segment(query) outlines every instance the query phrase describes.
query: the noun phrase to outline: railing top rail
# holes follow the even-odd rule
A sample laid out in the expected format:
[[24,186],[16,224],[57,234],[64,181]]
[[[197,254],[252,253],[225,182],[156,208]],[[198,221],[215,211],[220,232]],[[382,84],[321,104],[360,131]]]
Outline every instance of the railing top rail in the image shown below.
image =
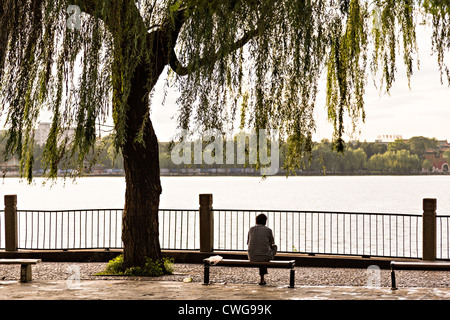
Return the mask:
[[[392,213],[359,212],[350,212],[328,211],[324,211],[302,210],[272,210],[264,209],[266,210],[244,209],[214,209],[213,207],[213,211],[223,211],[246,212],[252,212],[271,213],[269,212],[278,213],[314,213],[333,214],[337,214],[341,215],[345,214],[356,215],[381,215],[402,216],[406,216],[421,217],[421,215],[419,214]],[[441,217],[443,216],[438,216]]]
[[123,211],[124,209],[122,208],[120,209],[72,209],[52,210],[45,210],[37,209],[39,210],[31,209],[23,209],[17,210],[18,213],[31,212],[51,213],[72,212],[91,211]]
[[163,211],[180,211],[195,212],[199,211],[199,209],[171,209],[161,208],[158,210]]
[[[36,212],[51,213],[70,212],[91,211],[122,211],[125,209],[121,208],[102,208],[104,209],[98,208],[94,208],[96,209],[72,209],[52,210],[43,210],[37,209],[39,210],[31,209],[23,209],[17,210],[18,213],[22,212]],[[193,212],[197,212],[200,210],[198,209],[168,209],[162,208],[158,210],[161,211],[174,211]],[[0,210],[1,213],[5,210]]]
[[[387,213],[365,212],[350,212],[328,211],[302,210],[281,210],[261,209],[263,210],[255,209],[231,209],[213,208],[212,211],[221,212],[246,212],[275,213],[319,213],[326,214],[349,215],[374,215],[397,216],[421,217],[421,214],[395,213]],[[23,209],[17,210],[18,213],[31,212],[51,213],[72,212],[99,211],[123,211],[123,208],[108,208],[104,209],[94,208],[88,209],[74,209],[52,210],[47,210]],[[200,209],[184,209],[162,208],[158,211],[173,211],[194,212],[198,212]],[[450,218],[450,215],[439,215],[438,213],[437,217],[442,218]],[[0,210],[0,212],[4,212],[4,210]]]

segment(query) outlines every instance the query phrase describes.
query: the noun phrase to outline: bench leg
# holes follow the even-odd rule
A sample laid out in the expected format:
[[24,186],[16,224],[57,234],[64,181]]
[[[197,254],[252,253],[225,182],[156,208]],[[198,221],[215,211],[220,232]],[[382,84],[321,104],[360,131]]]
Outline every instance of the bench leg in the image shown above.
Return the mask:
[[27,264],[23,264],[22,263],[21,268],[20,282],[22,282],[24,283],[32,281],[32,276],[31,267],[32,269],[31,265]]
[[294,288],[295,286],[295,269],[291,269],[290,272],[290,283],[289,288]]
[[203,285],[209,285],[209,271],[210,267],[205,264],[204,269],[204,281]]
[[391,268],[391,290],[397,290],[396,284],[396,280],[395,273],[394,269]]

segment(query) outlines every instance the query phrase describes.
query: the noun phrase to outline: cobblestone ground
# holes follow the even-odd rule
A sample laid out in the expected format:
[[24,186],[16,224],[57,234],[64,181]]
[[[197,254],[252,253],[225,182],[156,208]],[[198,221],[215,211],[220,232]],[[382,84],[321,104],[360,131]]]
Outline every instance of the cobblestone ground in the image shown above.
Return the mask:
[[74,281],[70,280],[39,280],[24,284],[14,281],[0,281],[1,300],[136,300],[282,300],[419,300],[450,300],[450,288],[401,288],[395,291],[385,287],[377,288],[370,288],[359,286],[297,286],[292,289],[285,286],[271,285],[263,286],[243,284],[213,284],[206,286],[196,282],[187,283],[176,281],[118,280],[86,280]]
[[[390,270],[381,270],[376,277],[366,269],[296,267],[296,286],[366,286],[374,281],[381,287],[391,287]],[[108,280],[131,279],[127,277],[94,276],[105,268],[106,263],[53,263],[45,262],[33,266],[33,280],[65,280],[76,277],[82,280]],[[400,270],[396,272],[398,288],[450,288],[450,272],[444,271],[410,271]],[[210,271],[211,282],[219,284],[255,284],[259,282],[258,270],[251,268],[239,268],[215,267]],[[185,278],[191,278],[193,283],[203,283],[203,264],[175,264],[174,274],[146,280],[171,281],[183,282]],[[289,278],[289,270],[279,269],[269,269],[269,273],[266,277],[266,282],[271,285],[279,286],[288,284]],[[19,265],[0,265],[0,280],[19,280]]]
[[289,277],[289,270],[269,269],[266,286],[257,286],[258,273],[255,269],[215,267],[211,269],[211,285],[203,286],[203,266],[198,264],[176,264],[174,274],[156,278],[137,278],[110,276],[94,276],[96,272],[102,271],[106,263],[41,263],[33,267],[33,281],[25,284],[19,282],[19,266],[0,266],[0,300],[82,300],[86,299],[119,300],[261,300],[450,300],[450,273],[439,271],[396,271],[399,290],[394,291],[390,289],[390,278],[388,270],[381,270],[374,283],[378,286],[368,287],[368,271],[363,269],[304,268],[296,267],[296,285],[294,289],[287,288]]

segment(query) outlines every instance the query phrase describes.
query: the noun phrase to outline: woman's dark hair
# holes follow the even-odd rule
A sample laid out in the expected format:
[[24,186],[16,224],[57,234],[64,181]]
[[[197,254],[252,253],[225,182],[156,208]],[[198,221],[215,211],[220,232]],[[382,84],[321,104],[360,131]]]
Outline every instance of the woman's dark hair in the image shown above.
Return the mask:
[[256,216],[256,224],[258,224],[265,225],[267,220],[267,216],[264,214],[258,214],[260,215]]

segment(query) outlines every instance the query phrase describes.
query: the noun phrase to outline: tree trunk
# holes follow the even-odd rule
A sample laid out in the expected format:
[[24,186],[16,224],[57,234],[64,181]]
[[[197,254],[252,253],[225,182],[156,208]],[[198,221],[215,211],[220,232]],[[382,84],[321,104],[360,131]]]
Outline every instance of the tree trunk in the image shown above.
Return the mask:
[[[122,238],[124,245],[124,268],[143,266],[147,257],[154,261],[162,259],[159,238],[159,229],[158,214],[160,195],[162,191],[160,180],[159,153],[158,142],[149,115],[149,98],[148,79],[155,79],[152,84],[156,83],[157,77],[149,72],[147,66],[138,66],[135,72],[128,102],[126,137],[126,142],[122,149],[124,161],[124,167],[126,182],[126,192],[122,231]],[[145,124],[143,131],[143,144],[135,139],[144,122]]]

